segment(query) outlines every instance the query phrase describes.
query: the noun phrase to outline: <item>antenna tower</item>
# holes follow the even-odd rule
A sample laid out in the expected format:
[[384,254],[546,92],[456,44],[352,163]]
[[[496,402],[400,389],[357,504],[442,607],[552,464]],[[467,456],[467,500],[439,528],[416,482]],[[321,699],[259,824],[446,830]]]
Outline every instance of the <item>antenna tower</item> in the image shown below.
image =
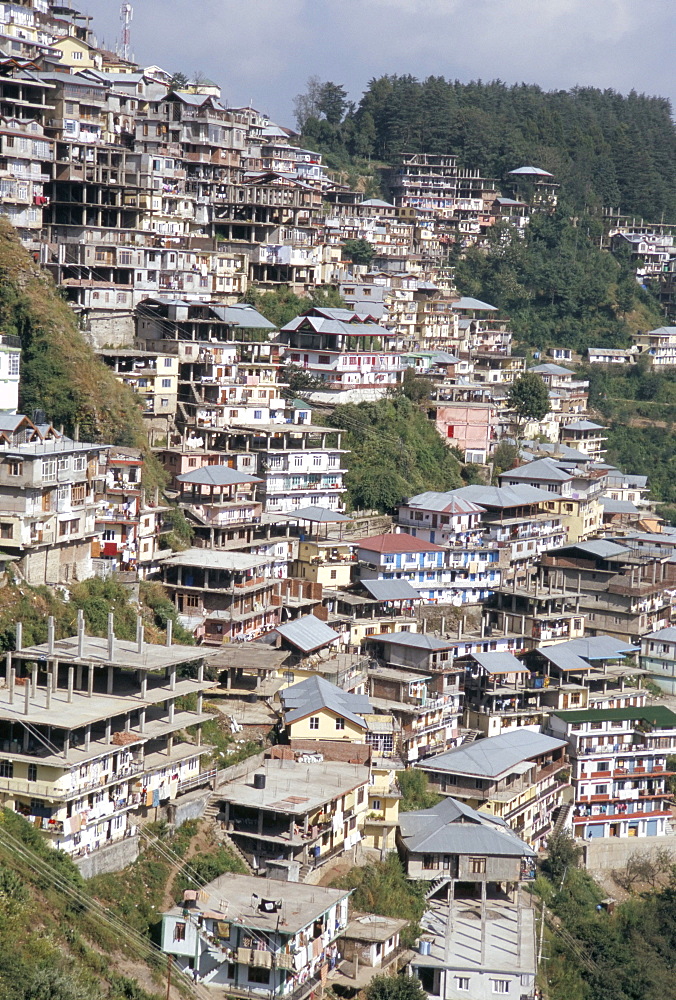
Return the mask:
[[122,33],[121,37],[122,49],[122,55],[124,59],[129,59],[130,37],[130,27],[133,16],[133,8],[129,2],[122,2],[120,10],[120,19],[122,23]]

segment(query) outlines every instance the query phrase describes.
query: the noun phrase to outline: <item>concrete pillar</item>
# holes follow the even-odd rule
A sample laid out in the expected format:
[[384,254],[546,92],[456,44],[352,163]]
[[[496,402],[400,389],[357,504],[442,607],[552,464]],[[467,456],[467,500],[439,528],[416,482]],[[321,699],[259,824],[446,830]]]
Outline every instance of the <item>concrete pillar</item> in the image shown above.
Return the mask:
[[75,685],[77,690],[82,690],[83,684],[83,666],[80,662],[76,666],[76,678]]
[[197,698],[197,712],[202,714],[203,708],[203,693],[199,691]]
[[107,719],[105,725],[105,742],[110,743],[112,735],[112,719]]
[[14,677],[15,679],[14,669],[12,665],[12,654],[9,650],[6,655],[6,681],[9,691],[9,704],[13,704],[14,690]]
[[172,664],[169,669],[170,669],[170,682],[169,686],[171,691],[175,690],[176,684],[176,665]]
[[48,651],[49,655],[53,655],[54,651],[55,633],[55,624],[54,617],[50,615],[48,618]]
[[202,661],[201,660],[198,669],[198,681],[203,683],[204,679],[204,662]]
[[107,669],[107,682],[106,686],[107,694],[113,694],[114,668],[110,664]]
[[[170,756],[173,750],[173,743],[174,739],[172,734],[167,737],[167,755]],[[200,736],[201,739],[201,733]]]
[[142,698],[145,699],[147,696],[147,675],[144,671],[141,678],[141,689],[140,693]]
[[74,667],[71,665],[69,665],[68,670],[68,692],[67,699],[68,703],[72,703],[73,699],[74,672]]
[[36,695],[38,678],[38,666],[36,662],[31,663],[31,697],[35,699]]
[[173,699],[168,702],[168,721],[172,723],[174,722],[175,710],[175,700]]
[[87,697],[93,697],[94,677],[94,664],[90,663],[88,666],[88,678]]
[[22,633],[23,629],[22,622],[17,621],[15,625],[15,649],[19,652],[22,648],[23,643],[22,638]]
[[51,682],[53,691],[58,690],[58,661],[55,659],[53,659],[51,665]]
[[85,749],[89,750],[91,742],[91,726],[90,724],[85,727]]
[[166,644],[168,647],[172,645],[173,631],[173,619],[167,619],[166,626]]
[[29,713],[30,697],[30,685],[27,677],[24,684],[24,714],[26,717]]
[[67,760],[70,746],[70,731],[66,731],[64,736],[63,751],[65,759]]
[[46,690],[46,708],[49,710],[51,707],[51,696],[52,690],[49,675],[47,679]]
[[142,707],[139,711],[139,729],[140,733],[145,733],[146,713],[146,709]]
[[114,660],[115,654],[115,644],[114,621],[114,615],[112,611],[108,615],[108,660]]

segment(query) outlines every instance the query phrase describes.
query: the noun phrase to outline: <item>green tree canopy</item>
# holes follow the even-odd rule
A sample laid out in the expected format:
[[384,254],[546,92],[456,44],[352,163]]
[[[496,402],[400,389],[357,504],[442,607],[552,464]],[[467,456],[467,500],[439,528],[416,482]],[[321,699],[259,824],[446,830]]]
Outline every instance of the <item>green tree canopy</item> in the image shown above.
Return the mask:
[[364,991],[366,1000],[427,1000],[427,995],[420,982],[416,977],[401,975],[395,976],[381,975],[373,978],[369,983]]
[[343,259],[349,260],[356,264],[369,266],[374,255],[374,247],[370,242],[364,239],[345,239],[342,245],[342,253]]
[[511,384],[507,397],[507,406],[515,412],[520,423],[525,423],[530,420],[539,421],[543,419],[550,410],[550,403],[548,389],[542,378],[534,372],[525,372]]

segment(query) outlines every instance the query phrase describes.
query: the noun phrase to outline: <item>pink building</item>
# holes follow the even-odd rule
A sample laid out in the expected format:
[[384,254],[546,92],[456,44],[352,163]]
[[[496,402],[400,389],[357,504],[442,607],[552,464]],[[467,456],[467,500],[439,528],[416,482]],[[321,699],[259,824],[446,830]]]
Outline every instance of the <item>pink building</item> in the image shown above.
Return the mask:
[[457,447],[463,454],[464,461],[483,464],[487,462],[493,443],[496,439],[497,411],[493,404],[481,402],[444,402],[436,406],[435,427],[450,446]]

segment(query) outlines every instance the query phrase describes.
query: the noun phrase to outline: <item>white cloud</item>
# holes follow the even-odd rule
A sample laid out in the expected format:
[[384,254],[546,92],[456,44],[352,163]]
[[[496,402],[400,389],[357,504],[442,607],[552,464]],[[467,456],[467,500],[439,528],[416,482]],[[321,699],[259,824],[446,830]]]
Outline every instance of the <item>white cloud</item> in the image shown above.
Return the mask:
[[[235,104],[250,100],[279,118],[290,121],[292,99],[312,73],[343,84],[357,100],[371,77],[385,73],[411,73],[418,76],[440,75],[467,80],[478,78],[537,83],[546,88],[567,88],[579,84],[626,91],[632,88],[676,98],[676,88],[671,69],[676,10],[670,0],[382,0],[208,0],[136,0],[131,43],[137,59],[190,73],[198,68],[221,83],[228,99]],[[88,0],[95,27],[110,46],[120,31],[116,0]]]

